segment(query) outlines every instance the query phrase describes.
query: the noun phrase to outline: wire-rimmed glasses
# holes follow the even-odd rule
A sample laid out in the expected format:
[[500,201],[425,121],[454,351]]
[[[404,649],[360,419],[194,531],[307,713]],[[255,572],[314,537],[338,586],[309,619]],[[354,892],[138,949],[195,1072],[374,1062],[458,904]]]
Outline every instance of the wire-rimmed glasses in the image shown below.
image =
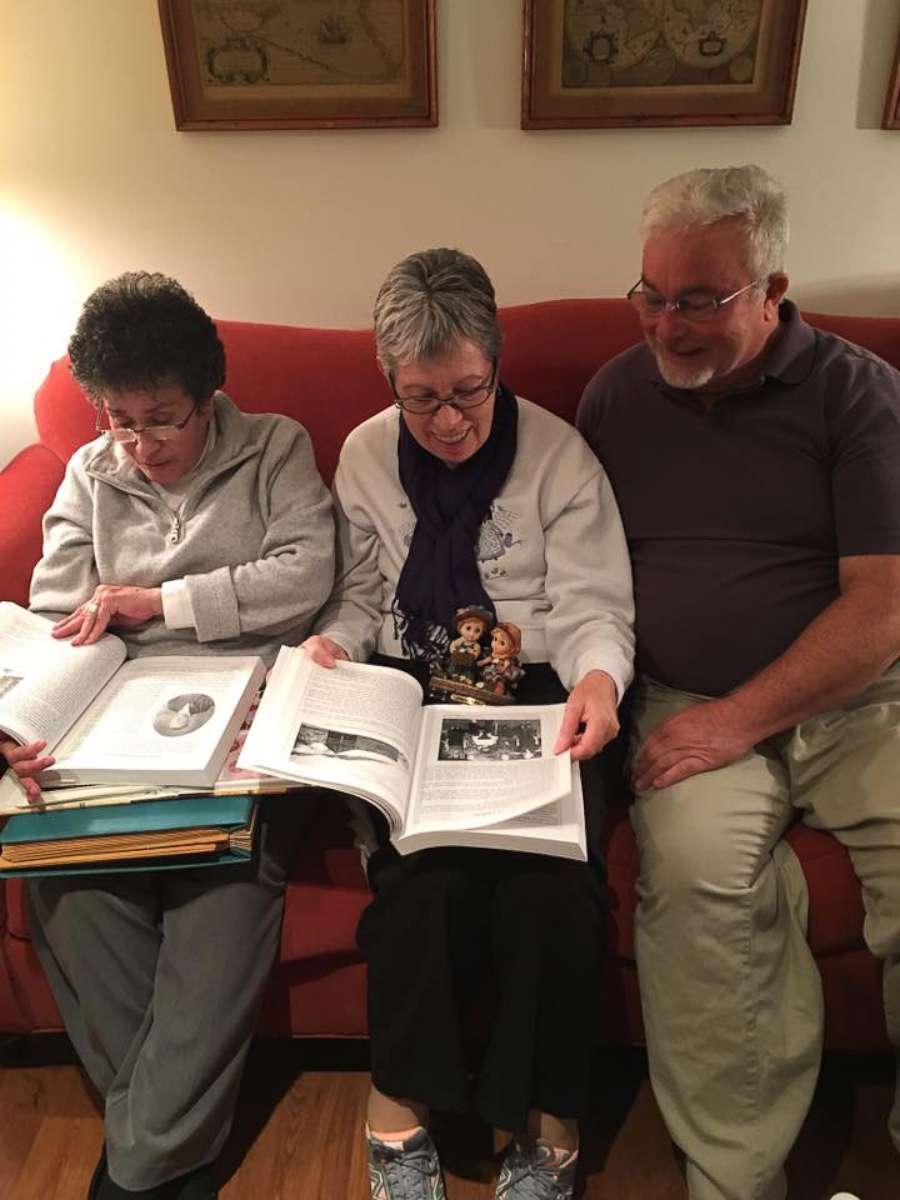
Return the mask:
[[700,291],[692,291],[686,292],[672,300],[666,298],[640,280],[627,292],[626,297],[641,316],[647,318],[658,318],[668,311],[676,313],[686,320],[699,322],[708,321],[715,317],[721,308],[752,289],[766,282],[766,277],[755,280],[732,293],[721,297],[710,292]]

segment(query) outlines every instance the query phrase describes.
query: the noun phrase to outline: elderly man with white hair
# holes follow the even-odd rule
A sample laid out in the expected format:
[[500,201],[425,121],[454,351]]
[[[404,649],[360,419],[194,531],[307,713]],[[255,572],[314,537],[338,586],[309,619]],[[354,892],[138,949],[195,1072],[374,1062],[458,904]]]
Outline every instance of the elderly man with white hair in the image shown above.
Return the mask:
[[[864,349],[808,326],[786,296],[787,203],[782,188],[758,166],[689,171],[656,187],[644,205],[642,273],[630,294],[646,339],[602,368],[585,390],[577,421],[613,482],[630,546],[635,585],[638,678],[634,690],[632,819],[641,851],[636,943],[653,1087],[672,1136],[685,1152],[691,1200],[779,1200],[786,1195],[783,1164],[804,1119],[815,1085],[822,1041],[823,1009],[820,979],[806,939],[806,890],[799,864],[782,837],[797,812],[809,826],[830,831],[848,848],[864,893],[867,944],[885,961],[884,1000],[891,1039],[900,1045],[900,513],[900,374]],[[900,1150],[900,1106],[894,1103],[890,1134]]]

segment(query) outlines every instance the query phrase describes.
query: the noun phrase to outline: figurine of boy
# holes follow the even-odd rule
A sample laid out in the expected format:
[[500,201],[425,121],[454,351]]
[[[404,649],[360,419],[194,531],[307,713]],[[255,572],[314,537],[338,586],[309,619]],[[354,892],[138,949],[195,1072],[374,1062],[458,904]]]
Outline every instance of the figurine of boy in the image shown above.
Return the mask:
[[478,668],[482,668],[481,677],[488,688],[494,693],[500,695],[509,695],[514,691],[517,684],[524,674],[524,669],[519,665],[518,656],[521,650],[522,635],[518,626],[511,622],[498,622],[491,633],[491,654],[477,663]]
[[494,623],[494,617],[489,611],[478,605],[472,605],[456,610],[453,622],[458,636],[449,643],[446,673],[449,677],[471,683],[475,681],[476,670],[483,649],[481,640]]

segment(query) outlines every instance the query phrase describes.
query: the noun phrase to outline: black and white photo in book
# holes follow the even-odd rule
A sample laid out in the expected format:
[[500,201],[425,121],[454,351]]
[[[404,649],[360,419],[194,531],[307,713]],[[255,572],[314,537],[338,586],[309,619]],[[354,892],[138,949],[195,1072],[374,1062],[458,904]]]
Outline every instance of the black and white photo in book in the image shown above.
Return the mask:
[[399,748],[385,741],[359,734],[350,733],[302,723],[297,732],[292,756],[319,755],[342,757],[348,759],[366,759],[396,763],[406,771],[410,769],[409,761]]
[[483,719],[470,717],[446,717],[441,724],[439,761],[504,761],[527,760],[540,757],[542,750],[541,724],[539,720],[512,717]]
[[153,727],[156,732],[167,737],[183,736],[200,728],[211,718],[215,710],[215,702],[212,696],[204,693],[178,694],[167,701],[158,711],[153,720]]

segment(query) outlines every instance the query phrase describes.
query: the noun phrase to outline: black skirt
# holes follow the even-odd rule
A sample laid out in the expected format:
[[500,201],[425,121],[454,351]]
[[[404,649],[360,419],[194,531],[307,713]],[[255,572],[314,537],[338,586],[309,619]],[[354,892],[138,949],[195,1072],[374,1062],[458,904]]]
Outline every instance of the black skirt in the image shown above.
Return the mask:
[[[592,1056],[601,1035],[601,970],[605,941],[606,904],[600,840],[607,799],[619,790],[618,763],[606,752],[582,767],[590,861],[582,863],[537,854],[444,847],[401,857],[389,843],[386,822],[378,818],[379,848],[369,860],[369,879],[375,896],[361,918],[357,938],[368,967],[368,1001],[373,1083],[385,1095],[456,1111],[475,1110],[492,1125],[515,1132],[524,1130],[530,1108],[564,1117],[578,1117],[586,1105]],[[563,703],[567,694],[549,664],[529,664],[516,699],[521,704]],[[408,671],[426,682],[421,665],[379,656],[372,661]]]

